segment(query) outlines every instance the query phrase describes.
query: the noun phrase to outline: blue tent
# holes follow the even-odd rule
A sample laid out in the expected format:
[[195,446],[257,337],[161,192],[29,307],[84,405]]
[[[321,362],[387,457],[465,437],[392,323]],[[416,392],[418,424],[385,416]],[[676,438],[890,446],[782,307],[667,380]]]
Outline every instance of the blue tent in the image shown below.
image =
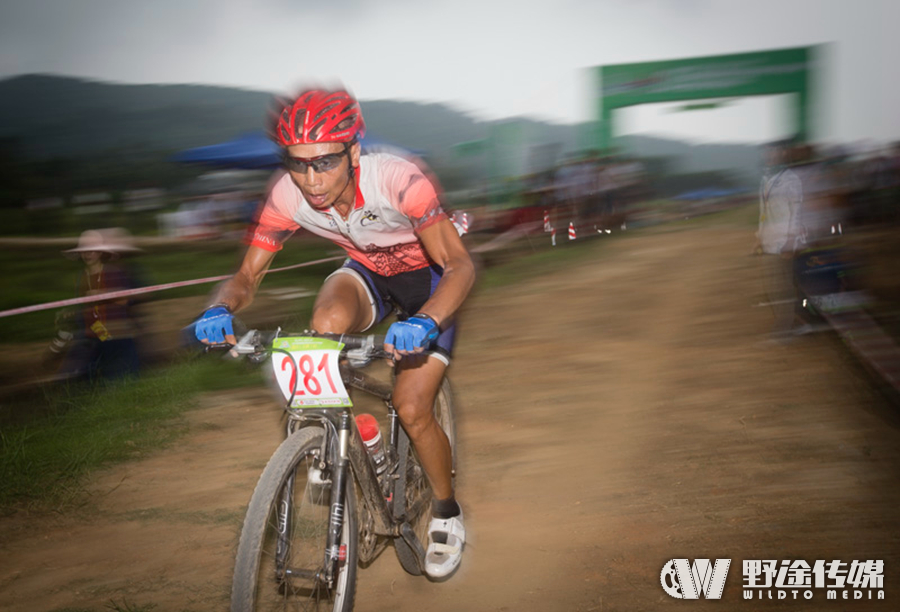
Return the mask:
[[[256,132],[244,135],[234,140],[212,145],[189,149],[176,154],[172,159],[177,162],[184,163],[194,163],[210,165],[218,167],[244,169],[271,169],[277,167],[281,164],[281,148],[264,134]],[[389,144],[369,136],[362,143],[364,150],[385,147],[392,148]],[[408,151],[421,156],[422,152]]]
[[250,133],[228,142],[185,150],[173,156],[174,161],[184,163],[198,163],[228,168],[251,169],[269,169],[279,166],[281,162],[281,148],[262,133]]
[[748,190],[744,189],[731,189],[709,188],[704,188],[696,190],[682,193],[672,198],[674,200],[701,200],[728,197],[744,193]]

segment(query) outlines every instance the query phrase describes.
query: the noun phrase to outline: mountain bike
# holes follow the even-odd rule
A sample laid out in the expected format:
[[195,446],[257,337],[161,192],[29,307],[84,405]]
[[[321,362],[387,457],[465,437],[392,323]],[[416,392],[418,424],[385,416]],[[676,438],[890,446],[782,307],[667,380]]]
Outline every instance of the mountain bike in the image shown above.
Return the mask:
[[[232,355],[243,355],[256,362],[271,361],[278,386],[285,399],[287,435],[266,466],[251,497],[237,549],[231,603],[231,611],[284,610],[330,610],[347,612],[353,609],[358,566],[369,564],[392,542],[402,568],[414,576],[423,574],[432,493],[426,475],[391,403],[393,384],[376,378],[362,370],[373,360],[391,358],[382,348],[384,338],[372,335],[294,334],[275,333],[270,339],[253,329],[231,348]],[[367,449],[355,421],[348,387],[383,401],[387,408],[389,429],[383,469]],[[455,475],[456,449],[452,398],[449,381],[445,378],[435,401],[435,417],[450,441]]]

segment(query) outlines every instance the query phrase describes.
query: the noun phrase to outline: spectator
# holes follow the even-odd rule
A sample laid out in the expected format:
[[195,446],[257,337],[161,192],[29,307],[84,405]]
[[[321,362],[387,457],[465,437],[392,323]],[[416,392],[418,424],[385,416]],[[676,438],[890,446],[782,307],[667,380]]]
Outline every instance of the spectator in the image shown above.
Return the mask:
[[771,334],[772,339],[779,342],[787,340],[794,326],[797,294],[793,276],[793,256],[802,240],[802,230],[799,219],[803,198],[803,190],[800,177],[789,166],[794,150],[789,143],[783,142],[767,148],[767,168],[760,185],[760,209],[757,241],[754,252],[764,258],[765,290],[775,318]]
[[[115,379],[139,373],[139,355],[136,341],[137,321],[133,311],[133,301],[126,297],[112,300],[101,300],[85,304],[75,316],[74,339],[60,369],[60,376],[69,379]],[[131,242],[130,236],[121,228],[106,230],[88,230],[83,232],[76,247],[64,252],[68,258],[80,258],[85,265],[77,283],[77,296],[94,296],[136,287],[134,276],[120,260],[122,255],[139,251]]]

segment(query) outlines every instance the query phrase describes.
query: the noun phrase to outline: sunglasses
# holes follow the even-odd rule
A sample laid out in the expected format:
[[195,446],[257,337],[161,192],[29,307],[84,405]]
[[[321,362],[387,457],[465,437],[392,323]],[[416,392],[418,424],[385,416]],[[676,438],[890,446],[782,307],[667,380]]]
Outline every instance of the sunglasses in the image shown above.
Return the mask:
[[335,169],[340,165],[342,158],[348,151],[350,147],[346,147],[342,152],[307,158],[293,157],[286,154],[283,155],[283,163],[291,172],[306,173],[310,167],[317,173],[323,173]]

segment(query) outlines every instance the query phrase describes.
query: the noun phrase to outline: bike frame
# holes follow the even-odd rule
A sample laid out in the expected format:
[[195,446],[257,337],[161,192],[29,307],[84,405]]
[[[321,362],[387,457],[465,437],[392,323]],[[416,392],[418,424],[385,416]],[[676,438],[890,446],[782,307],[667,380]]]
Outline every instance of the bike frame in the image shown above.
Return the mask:
[[[363,501],[373,518],[375,534],[402,538],[424,558],[424,550],[405,517],[406,461],[409,439],[400,425],[398,416],[391,402],[393,390],[392,386],[355,369],[342,365],[340,369],[341,377],[346,385],[382,399],[387,406],[390,419],[389,464],[392,468],[385,476],[393,480],[390,499],[386,499],[372,460],[358,430],[350,408],[310,408],[289,410],[288,434],[308,426],[321,427],[325,433],[319,461],[324,465],[328,457],[333,457],[333,464],[329,520],[325,554],[325,575],[320,577],[327,585],[332,583],[341,560],[340,547],[346,504],[345,486],[350,475],[347,468],[351,466],[362,494]],[[283,503],[279,520],[280,528],[287,532],[290,510],[287,503]],[[289,492],[294,483],[290,482],[286,486]]]

